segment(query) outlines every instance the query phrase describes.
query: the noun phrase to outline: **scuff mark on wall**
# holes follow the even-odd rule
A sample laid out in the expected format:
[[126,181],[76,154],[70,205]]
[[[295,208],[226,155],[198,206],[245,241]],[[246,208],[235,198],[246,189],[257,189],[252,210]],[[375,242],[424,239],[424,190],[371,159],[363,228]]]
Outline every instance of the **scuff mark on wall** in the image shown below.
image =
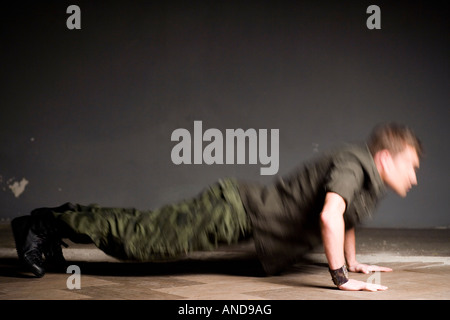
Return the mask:
[[27,179],[23,178],[22,179],[20,182],[15,181],[14,183],[8,185],[8,186],[11,190],[16,198],[18,198],[25,190],[26,185],[30,182]]
[[313,151],[314,153],[318,153],[319,151],[319,144],[317,143],[312,143]]

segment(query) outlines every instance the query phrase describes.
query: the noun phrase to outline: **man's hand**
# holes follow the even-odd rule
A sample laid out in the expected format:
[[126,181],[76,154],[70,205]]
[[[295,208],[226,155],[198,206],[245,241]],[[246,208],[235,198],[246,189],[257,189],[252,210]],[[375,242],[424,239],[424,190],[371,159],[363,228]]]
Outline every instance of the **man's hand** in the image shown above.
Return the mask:
[[[365,282],[352,279],[350,279],[344,284],[338,287],[342,290],[353,291],[358,291],[362,290],[375,292],[376,291],[383,291],[388,289],[388,287],[378,284]],[[384,267],[379,266],[356,263],[348,267],[348,270],[352,272],[357,272],[361,273],[368,274],[372,272],[389,272],[394,271],[390,268]]]
[[362,290],[375,292],[376,291],[383,291],[387,289],[388,289],[388,287],[377,284],[360,281],[352,279],[349,279],[346,283],[338,287],[342,290],[353,291],[358,291]]
[[368,274],[372,272],[389,272],[393,271],[393,269],[385,267],[383,267],[375,265],[370,265],[357,263],[348,267],[348,270],[351,272],[357,272],[361,273]]

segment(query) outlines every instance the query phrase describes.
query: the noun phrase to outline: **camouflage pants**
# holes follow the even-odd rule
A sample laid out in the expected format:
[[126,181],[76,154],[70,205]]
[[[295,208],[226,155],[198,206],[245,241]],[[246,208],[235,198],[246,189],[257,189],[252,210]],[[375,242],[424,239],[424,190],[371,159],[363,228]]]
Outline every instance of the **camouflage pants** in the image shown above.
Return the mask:
[[140,211],[135,209],[115,208],[106,208],[95,205],[86,206],[76,205],[76,210],[59,213],[55,212],[54,216],[70,228],[74,234],[89,237],[96,246],[106,253],[117,258],[127,260],[149,261],[162,260],[176,258],[193,251],[210,250],[217,248],[220,243],[229,244],[237,243],[242,237],[247,237],[251,232],[251,226],[240,197],[236,182],[232,179],[222,180],[206,189],[195,198],[164,206],[156,210],[150,211]]

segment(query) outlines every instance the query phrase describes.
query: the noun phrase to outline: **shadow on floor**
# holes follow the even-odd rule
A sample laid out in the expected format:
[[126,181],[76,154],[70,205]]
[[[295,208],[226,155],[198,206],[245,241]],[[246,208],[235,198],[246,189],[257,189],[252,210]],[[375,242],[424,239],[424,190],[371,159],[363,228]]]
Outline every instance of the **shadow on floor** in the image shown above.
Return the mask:
[[[189,259],[165,262],[119,262],[89,261],[76,261],[72,260],[67,262],[67,266],[71,265],[75,265],[79,267],[83,274],[102,276],[121,276],[125,277],[130,276],[154,276],[169,275],[192,274],[218,274],[253,277],[264,277],[266,276],[258,259],[253,255],[236,258]],[[23,264],[16,258],[0,258],[0,276],[15,278],[34,278],[33,274],[29,272]],[[306,259],[303,259],[298,261],[294,268],[290,268],[284,271],[283,274],[288,274],[292,272],[298,273],[312,265],[321,266],[326,265]],[[66,273],[67,267],[58,269],[51,267],[47,267],[47,273]]]
[[[222,274],[255,277],[260,277],[264,276],[262,268],[258,260],[253,257],[235,259],[228,259],[198,260],[190,259],[178,261],[166,262],[151,262],[147,263],[141,262],[104,262],[68,261],[67,266],[72,265],[77,265],[84,274],[103,276],[121,276],[125,277],[130,276],[172,275],[183,274]],[[34,277],[18,259],[4,258],[0,260],[0,276],[16,278],[32,278]],[[66,273],[67,268],[57,269],[48,266],[47,273]]]

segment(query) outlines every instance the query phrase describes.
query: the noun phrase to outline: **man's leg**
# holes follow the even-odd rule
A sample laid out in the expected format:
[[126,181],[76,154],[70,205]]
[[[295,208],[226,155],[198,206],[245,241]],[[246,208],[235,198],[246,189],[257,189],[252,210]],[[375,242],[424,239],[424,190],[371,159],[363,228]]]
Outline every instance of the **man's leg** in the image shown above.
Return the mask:
[[[36,212],[30,217],[19,217],[12,222],[19,256],[36,276],[42,276],[45,271],[43,267],[42,255],[50,247],[59,257],[60,238],[68,238],[75,242],[92,242],[106,253],[119,259],[147,261],[176,258],[189,252],[201,250],[211,250],[217,247],[219,243],[236,243],[242,236],[246,236],[252,231],[234,180],[223,180],[203,191],[195,198],[187,200],[152,211],[139,211],[135,209],[107,208],[92,206],[71,205],[64,210],[52,208],[46,210],[42,209],[40,215]],[[50,231],[54,228],[58,229],[56,233]]]
[[127,243],[127,253],[134,259],[144,261],[175,258],[193,251],[214,250],[221,244],[230,244],[237,243],[241,238],[246,237],[251,233],[251,226],[238,191],[236,182],[232,179],[221,180],[204,190],[194,198],[182,201],[178,203],[164,206],[151,212],[138,215]]
[[66,212],[57,216],[76,234],[88,236],[98,248],[110,255],[123,260],[149,261],[173,259],[194,251],[211,250],[217,248],[220,243],[236,243],[241,237],[246,236],[252,231],[234,180],[227,179],[220,181],[204,190],[196,197],[165,206],[152,211],[141,211],[134,209],[106,208],[94,206],[82,207],[77,212]]

